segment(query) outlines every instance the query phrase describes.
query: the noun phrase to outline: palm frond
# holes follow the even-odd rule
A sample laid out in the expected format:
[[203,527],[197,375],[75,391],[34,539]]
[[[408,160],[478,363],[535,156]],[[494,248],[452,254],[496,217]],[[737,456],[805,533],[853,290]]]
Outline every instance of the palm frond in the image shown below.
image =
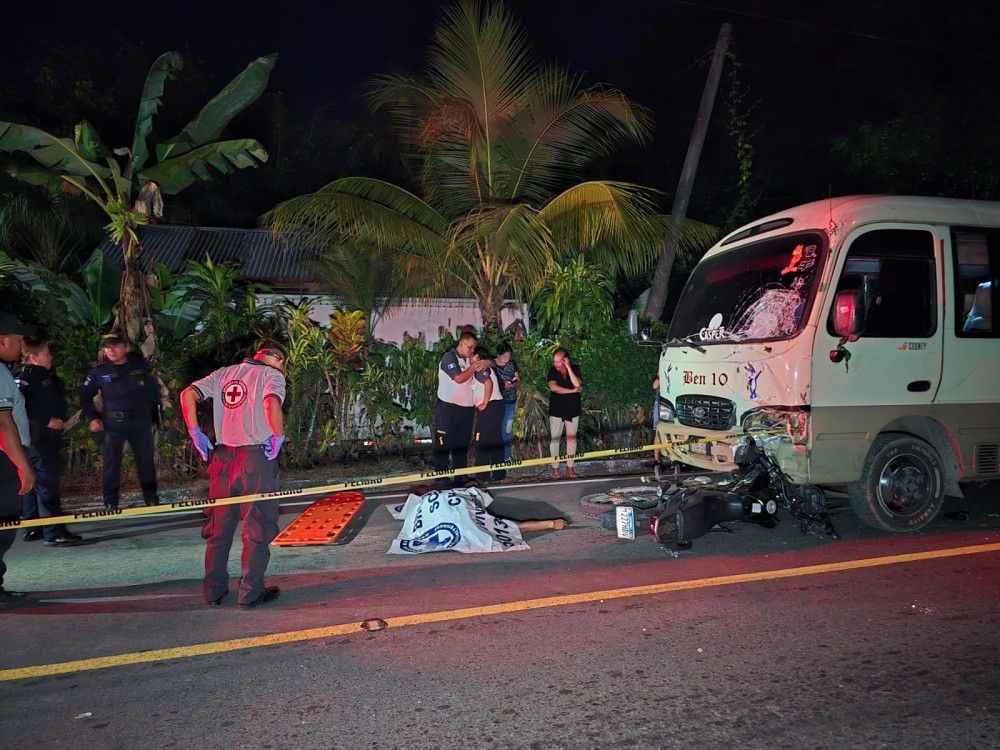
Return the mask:
[[593,260],[599,262],[607,268],[632,273],[646,271],[657,252],[662,236],[660,228],[653,219],[655,208],[647,190],[631,184],[607,181],[597,181],[578,184],[557,196],[540,211],[540,216],[552,230],[556,246],[562,254],[572,251],[583,251]]
[[325,248],[341,243],[347,238],[371,243],[378,247],[398,248],[419,256],[429,258],[439,256],[444,245],[448,222],[441,214],[411,192],[381,180],[355,177],[338,179],[314,193],[285,201],[262,216],[262,223],[278,238],[296,237],[307,244]]
[[633,103],[617,89],[600,86],[580,90],[579,80],[558,69],[549,68],[539,72],[525,92],[523,109],[510,124],[506,141],[511,147],[509,158],[512,172],[509,189],[511,200],[546,200],[557,189],[579,179],[585,166],[599,157],[610,153],[624,141],[645,142],[652,131],[652,121],[647,111]]

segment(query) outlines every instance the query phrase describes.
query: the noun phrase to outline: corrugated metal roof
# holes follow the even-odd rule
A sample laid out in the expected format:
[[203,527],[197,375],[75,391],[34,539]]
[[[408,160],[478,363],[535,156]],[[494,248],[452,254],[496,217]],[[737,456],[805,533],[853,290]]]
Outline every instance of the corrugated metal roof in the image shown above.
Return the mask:
[[[258,229],[210,228],[167,225],[152,225],[139,228],[138,233],[143,246],[141,265],[147,271],[153,263],[163,263],[172,274],[184,271],[186,259],[204,262],[207,255],[214,262],[233,262],[241,267],[241,278],[269,283],[274,286],[302,286],[314,283],[315,279],[302,263],[303,257],[316,256],[316,251],[296,241],[276,241],[267,230]],[[123,261],[122,249],[105,239],[99,248],[120,267]]]

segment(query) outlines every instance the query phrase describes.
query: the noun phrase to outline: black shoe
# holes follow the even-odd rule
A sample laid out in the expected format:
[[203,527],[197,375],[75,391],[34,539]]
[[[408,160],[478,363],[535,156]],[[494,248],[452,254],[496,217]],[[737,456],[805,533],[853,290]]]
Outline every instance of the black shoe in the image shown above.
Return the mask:
[[156,506],[160,505],[160,501],[158,498],[151,501],[145,501],[144,500],[145,506],[149,507],[150,506]]
[[74,546],[82,542],[83,538],[82,536],[66,532],[51,540],[47,539],[43,542],[46,546],[59,547],[63,547]]
[[105,510],[118,510],[118,504],[114,504],[106,503],[104,505]]
[[280,588],[276,587],[267,587],[259,597],[254,601],[238,605],[243,609],[251,609],[255,607],[272,601],[278,598],[280,594]]
[[20,603],[26,601],[26,594],[21,592],[13,592],[0,589],[0,605]]
[[24,531],[23,537],[22,537],[24,541],[36,541],[43,538],[43,531],[39,528],[29,528]]
[[223,600],[227,597],[229,592],[227,591],[217,598],[213,600],[205,602],[208,606],[221,606]]

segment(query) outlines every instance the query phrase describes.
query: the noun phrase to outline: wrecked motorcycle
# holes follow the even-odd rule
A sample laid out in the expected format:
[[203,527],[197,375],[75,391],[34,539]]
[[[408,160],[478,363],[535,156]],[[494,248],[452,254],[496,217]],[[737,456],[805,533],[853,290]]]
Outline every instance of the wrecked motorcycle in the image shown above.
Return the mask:
[[650,529],[657,541],[675,550],[689,549],[693,539],[704,536],[711,528],[723,523],[737,521],[759,524],[772,529],[779,521],[776,514],[779,507],[787,508],[799,522],[802,533],[823,533],[839,539],[827,512],[824,494],[819,488],[793,486],[775,462],[750,438],[731,480],[724,484],[701,488],[689,487],[681,489],[664,498],[662,506],[651,518]]

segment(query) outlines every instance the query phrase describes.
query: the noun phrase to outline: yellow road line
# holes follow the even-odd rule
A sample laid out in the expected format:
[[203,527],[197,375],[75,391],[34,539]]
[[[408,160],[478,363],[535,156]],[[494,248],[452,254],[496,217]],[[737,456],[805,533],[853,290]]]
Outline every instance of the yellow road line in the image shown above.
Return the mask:
[[[988,544],[879,557],[691,580],[539,598],[483,606],[387,618],[383,620],[389,628],[411,626],[592,602],[602,600],[654,595],[696,589],[822,574],[1000,551],[1000,543]],[[345,624],[179,647],[153,650],[20,668],[0,670],[0,681],[10,681],[177,659],[354,634],[362,631],[362,622]]]

